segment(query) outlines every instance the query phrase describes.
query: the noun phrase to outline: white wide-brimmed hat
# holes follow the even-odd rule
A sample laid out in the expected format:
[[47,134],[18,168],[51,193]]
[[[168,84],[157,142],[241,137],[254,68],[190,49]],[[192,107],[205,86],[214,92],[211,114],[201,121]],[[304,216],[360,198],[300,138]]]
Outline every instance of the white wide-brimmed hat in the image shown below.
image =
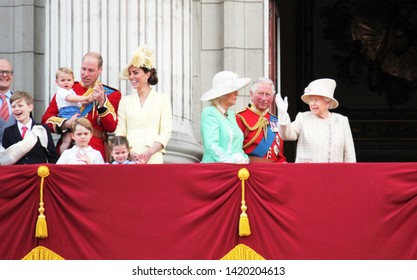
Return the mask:
[[236,73],[229,71],[221,71],[214,76],[212,82],[212,88],[203,94],[200,101],[208,101],[222,96],[232,92],[240,90],[244,87],[250,82],[251,78],[240,78]]
[[154,62],[155,64],[155,54],[153,50],[144,44],[143,46],[139,46],[135,51],[129,61],[123,69],[123,70],[119,75],[120,79],[127,79],[129,78],[129,74],[128,70],[130,66],[133,66],[139,68],[143,67],[149,70],[150,70],[155,67]]
[[331,99],[331,103],[330,104],[329,109],[333,109],[338,107],[339,106],[339,102],[333,97],[336,86],[336,81],[332,79],[326,78],[322,78],[324,79],[318,79],[313,81],[305,88],[304,93],[301,97],[302,101],[308,104],[309,104],[309,97],[312,96],[322,96]]

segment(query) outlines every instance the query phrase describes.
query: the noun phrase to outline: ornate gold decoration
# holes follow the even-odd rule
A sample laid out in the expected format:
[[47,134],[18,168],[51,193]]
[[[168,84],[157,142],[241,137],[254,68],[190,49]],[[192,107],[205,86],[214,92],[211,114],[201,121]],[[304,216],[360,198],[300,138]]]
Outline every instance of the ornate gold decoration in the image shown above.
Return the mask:
[[241,207],[242,213],[240,214],[239,225],[239,236],[243,237],[251,235],[251,231],[249,221],[248,215],[246,213],[247,208],[245,200],[245,180],[247,180],[248,179],[250,175],[249,171],[245,168],[241,168],[238,173],[238,177],[242,182],[242,194]]
[[265,258],[263,257],[251,248],[243,244],[239,244],[223,257],[222,256],[221,260],[265,260]]
[[42,246],[39,246],[31,250],[22,260],[66,260],[63,258],[59,255],[51,250],[47,248]]
[[251,127],[242,116],[238,114],[237,116],[242,120],[242,122],[247,129],[247,130],[252,131],[257,130],[257,131],[253,138],[245,144],[243,145],[243,149],[244,149],[250,146],[258,137],[263,130],[264,134],[264,138],[266,141],[267,137],[267,129],[269,122],[263,113],[259,118],[255,125]]
[[47,228],[46,217],[44,214],[45,209],[44,207],[43,194],[44,178],[48,176],[49,176],[49,168],[45,166],[41,166],[38,168],[37,175],[41,177],[40,190],[40,201],[38,210],[40,214],[39,215],[37,220],[36,227],[35,237],[38,238],[44,238],[48,237],[48,232]]

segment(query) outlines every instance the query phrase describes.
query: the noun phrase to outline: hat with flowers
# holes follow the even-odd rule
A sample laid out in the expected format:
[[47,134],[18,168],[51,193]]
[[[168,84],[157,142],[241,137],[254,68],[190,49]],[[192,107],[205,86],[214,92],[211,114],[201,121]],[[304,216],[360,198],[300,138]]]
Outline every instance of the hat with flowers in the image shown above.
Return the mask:
[[126,65],[123,70],[120,74],[120,78],[123,79],[128,79],[129,75],[128,71],[129,67],[133,66],[137,68],[145,68],[149,70],[155,68],[155,52],[151,48],[146,45],[142,45],[137,48],[133,54],[129,61]]

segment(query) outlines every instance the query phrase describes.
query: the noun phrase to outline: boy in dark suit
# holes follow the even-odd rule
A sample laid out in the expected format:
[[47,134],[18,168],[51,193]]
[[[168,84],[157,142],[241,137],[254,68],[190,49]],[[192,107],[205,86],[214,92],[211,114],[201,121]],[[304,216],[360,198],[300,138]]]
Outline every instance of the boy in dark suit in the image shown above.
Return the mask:
[[46,125],[38,124],[34,122],[30,115],[33,109],[34,101],[33,97],[29,93],[22,91],[16,91],[10,99],[12,112],[16,120],[16,124],[6,128],[3,135],[2,145],[6,149],[10,146],[22,140],[26,133],[31,133],[31,130],[35,127],[42,126],[41,129],[45,131],[44,135],[38,138],[37,142],[29,152],[16,162],[16,164],[28,164],[51,163],[56,163],[58,157],[51,133],[49,129]]

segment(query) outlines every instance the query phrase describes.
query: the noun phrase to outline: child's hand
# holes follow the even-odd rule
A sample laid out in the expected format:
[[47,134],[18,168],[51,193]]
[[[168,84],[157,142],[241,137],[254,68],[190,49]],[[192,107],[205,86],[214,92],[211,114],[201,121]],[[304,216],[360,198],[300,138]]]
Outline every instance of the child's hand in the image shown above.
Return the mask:
[[78,151],[76,155],[76,157],[78,160],[83,162],[87,164],[91,164],[91,161],[89,157],[88,157],[86,153]]
[[89,103],[90,103],[94,101],[94,98],[92,93],[88,95],[88,99],[86,100],[88,104]]

